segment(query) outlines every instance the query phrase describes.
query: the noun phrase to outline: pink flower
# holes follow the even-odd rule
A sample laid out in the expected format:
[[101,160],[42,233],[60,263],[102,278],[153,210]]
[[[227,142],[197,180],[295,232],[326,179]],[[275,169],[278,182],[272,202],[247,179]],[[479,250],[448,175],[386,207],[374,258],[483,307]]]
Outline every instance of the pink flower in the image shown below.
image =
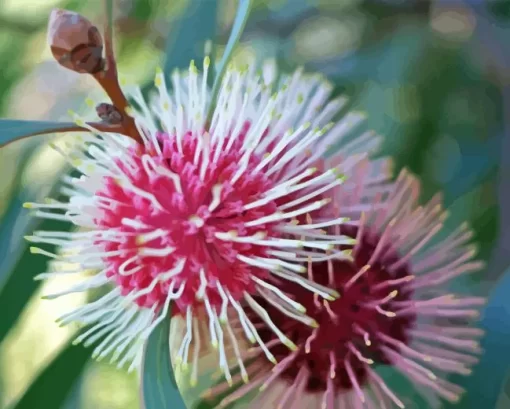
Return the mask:
[[[394,184],[375,184],[368,178],[353,178],[337,189],[335,202],[344,216],[351,217],[352,221],[330,228],[329,232],[357,239],[355,246],[341,245],[340,249],[352,248],[352,260],[343,259],[304,264],[308,269],[308,278],[320,285],[336,290],[341,296],[335,301],[323,300],[292,283],[282,283],[282,290],[305,307],[309,316],[319,324],[317,329],[291,318],[290,314],[269,304],[267,300],[259,300],[274,322],[298,347],[293,352],[285,348],[265,323],[255,315],[250,316],[265,346],[245,353],[237,380],[250,377],[251,381],[224,399],[220,406],[225,406],[258,387],[261,391],[248,407],[307,408],[335,409],[339,407],[357,409],[404,408],[403,399],[391,391],[376,369],[381,366],[392,366],[408,378],[425,394],[455,402],[463,391],[460,387],[446,380],[445,376],[452,373],[468,375],[480,349],[477,339],[482,335],[482,331],[469,325],[479,314],[479,308],[486,301],[482,298],[458,296],[448,291],[447,285],[450,280],[482,268],[482,262],[472,260],[476,249],[467,243],[473,234],[464,224],[448,236],[434,240],[442,228],[447,213],[442,210],[439,197],[435,197],[425,206],[418,206],[419,182],[404,170]],[[264,355],[264,347],[279,363],[274,367],[258,357]],[[209,391],[215,396],[225,389],[222,385]]]
[[[138,108],[129,110],[144,141],[143,146],[120,134],[99,132],[79,117],[77,125],[90,129],[91,134],[74,139],[72,153],[62,152],[83,176],[66,179],[63,192],[70,197],[67,203],[27,204],[41,217],[69,221],[87,231],[75,232],[37,232],[29,239],[33,242],[60,245],[63,251],[55,255],[36,247],[33,251],[73,265],[73,272],[94,269],[97,273],[60,295],[102,287],[110,289],[104,297],[60,317],[62,323],[78,322],[89,328],[76,340],[88,344],[101,340],[94,353],[101,358],[111,355],[120,366],[129,363],[132,370],[140,363],[142,345],[156,325],[167,318],[170,302],[174,306],[172,312],[181,315],[187,322],[186,334],[177,353],[179,362],[190,363],[189,349],[208,343],[219,350],[219,365],[230,379],[224,344],[228,337],[235,344],[227,317],[227,309],[235,311],[248,339],[264,345],[246,310],[263,319],[286,347],[295,350],[296,346],[271,320],[263,305],[273,301],[285,306],[295,316],[306,321],[303,306],[283,293],[279,287],[285,282],[291,282],[323,300],[333,301],[338,294],[306,277],[302,259],[315,261],[324,259],[324,253],[340,245],[353,245],[353,238],[343,234],[319,234],[318,229],[334,225],[345,219],[333,212],[324,217],[329,201],[327,193],[340,186],[353,167],[377,146],[378,141],[370,132],[346,142],[345,135],[363,119],[360,114],[348,114],[337,124],[330,122],[344,104],[343,98],[327,102],[332,86],[317,76],[309,76],[299,71],[275,84],[275,71],[265,68],[263,77],[250,70],[229,69],[225,75],[210,126],[205,121],[211,93],[206,86],[209,62],[206,57],[203,74],[199,74],[193,62],[187,74],[172,74],[172,94],[168,92],[162,72],[156,75],[157,94],[148,104],[137,87],[131,88],[131,95]],[[342,143],[347,162],[325,168],[321,159],[333,143]],[[204,320],[208,321],[209,339],[203,339],[196,328]],[[348,258],[341,249],[327,257]],[[41,278],[63,274],[57,271],[43,274]],[[313,214],[321,214],[321,221],[312,220]]]

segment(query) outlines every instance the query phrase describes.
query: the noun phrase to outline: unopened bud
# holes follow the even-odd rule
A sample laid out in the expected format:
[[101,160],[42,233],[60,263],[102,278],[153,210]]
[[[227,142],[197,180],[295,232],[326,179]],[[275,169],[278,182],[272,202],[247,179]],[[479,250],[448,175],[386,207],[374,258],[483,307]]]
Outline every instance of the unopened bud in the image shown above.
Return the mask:
[[121,113],[119,111],[114,105],[107,103],[101,103],[96,106],[96,112],[102,121],[108,124],[115,125],[121,123],[123,118]]
[[89,20],[77,13],[65,10],[58,9],[54,9],[50,15],[48,27],[48,41],[53,55],[58,62],[63,66],[76,72],[94,74],[104,69],[103,48],[103,41],[100,33],[97,27],[92,24]]

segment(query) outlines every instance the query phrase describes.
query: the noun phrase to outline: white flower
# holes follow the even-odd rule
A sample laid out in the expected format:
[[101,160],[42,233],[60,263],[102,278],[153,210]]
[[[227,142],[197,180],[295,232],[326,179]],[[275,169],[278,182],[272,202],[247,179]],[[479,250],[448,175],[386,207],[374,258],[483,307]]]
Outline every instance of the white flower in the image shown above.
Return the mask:
[[[74,265],[73,273],[95,268],[96,274],[58,296],[105,286],[110,290],[99,299],[62,316],[60,323],[79,322],[89,328],[76,339],[89,344],[102,340],[93,352],[100,358],[109,356],[121,366],[128,363],[133,370],[140,362],[142,344],[157,325],[166,318],[171,302],[172,313],[181,315],[187,322],[186,333],[177,353],[180,363],[192,362],[195,377],[197,356],[189,357],[190,344],[197,353],[207,341],[199,335],[197,322],[207,319],[210,343],[219,349],[219,365],[230,380],[224,344],[228,338],[241,361],[227,316],[228,309],[235,312],[247,338],[257,343],[271,362],[275,360],[241,305],[248,305],[272,330],[281,342],[291,349],[296,347],[275,325],[253,296],[261,297],[291,317],[315,327],[316,322],[305,315],[304,307],[281,291],[282,282],[291,281],[327,300],[333,300],[339,294],[306,278],[303,262],[350,258],[349,254],[333,248],[354,243],[352,238],[322,230],[346,220],[330,209],[329,191],[340,185],[353,167],[377,147],[379,140],[370,131],[354,139],[348,133],[364,119],[360,113],[350,113],[337,123],[330,122],[345,104],[344,98],[328,101],[332,86],[318,75],[306,75],[300,69],[291,76],[282,75],[276,84],[274,66],[266,65],[261,76],[252,69],[228,69],[223,79],[210,125],[206,117],[211,97],[207,84],[209,61],[206,57],[201,75],[192,63],[187,73],[176,72],[171,76],[172,92],[168,90],[162,72],[156,74],[157,95],[147,104],[138,87],[130,90],[137,107],[129,110],[144,141],[143,146],[122,135],[98,131],[79,118],[77,123],[92,133],[73,139],[73,153],[62,152],[82,175],[78,178],[65,177],[63,192],[70,197],[67,203],[28,204],[39,217],[69,221],[86,230],[81,232],[37,232],[29,238],[32,242],[59,245],[64,252],[55,255],[36,247],[33,251]],[[332,145],[338,146],[344,161],[339,166],[327,169],[322,159]],[[46,278],[70,272],[54,271],[40,276]]]

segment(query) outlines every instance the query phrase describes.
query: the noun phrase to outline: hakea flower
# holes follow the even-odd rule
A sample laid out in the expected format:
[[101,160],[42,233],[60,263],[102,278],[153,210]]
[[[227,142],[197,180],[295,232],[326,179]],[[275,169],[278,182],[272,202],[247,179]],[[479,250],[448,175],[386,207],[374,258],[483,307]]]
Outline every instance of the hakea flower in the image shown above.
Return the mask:
[[[473,236],[465,223],[448,236],[444,235],[433,242],[442,228],[446,215],[442,210],[439,197],[435,197],[425,206],[418,206],[419,184],[416,179],[404,171],[394,184],[384,184],[375,189],[356,179],[339,187],[338,206],[352,221],[342,224],[334,233],[356,238],[357,242],[353,247],[352,260],[330,260],[308,264],[308,279],[336,290],[341,297],[334,301],[322,300],[293,283],[284,283],[285,293],[306,307],[308,315],[319,323],[319,327],[311,328],[268,304],[266,300],[257,300],[269,313],[273,321],[298,347],[294,352],[284,348],[265,323],[254,316],[250,316],[263,342],[279,363],[273,367],[257,357],[265,353],[258,347],[244,353],[246,364],[236,368],[237,378],[251,376],[251,381],[223,399],[219,407],[224,407],[257,388],[261,391],[248,407],[307,408],[362,408],[375,409],[404,408],[405,397],[396,397],[377,372],[377,366],[392,366],[408,378],[433,402],[438,403],[443,398],[456,403],[462,391],[460,387],[446,380],[445,376],[452,373],[468,375],[480,351],[478,340],[483,331],[467,324],[479,315],[478,307],[484,303],[484,298],[458,296],[449,292],[445,286],[452,279],[481,268],[482,262],[472,260],[476,250],[466,242]],[[209,390],[208,395],[221,397],[227,388],[222,384]]]
[[[349,258],[348,252],[338,250],[324,256],[336,246],[353,244],[353,237],[320,230],[344,220],[334,213],[317,221],[308,216],[321,211],[330,203],[327,192],[341,185],[349,171],[363,156],[353,154],[373,149],[378,142],[370,131],[346,143],[342,151],[348,160],[340,167],[325,168],[321,159],[332,145],[338,143],[364,116],[351,112],[336,124],[330,122],[345,103],[345,99],[327,100],[333,87],[319,76],[305,74],[300,70],[275,82],[276,74],[269,64],[259,76],[250,68],[240,70],[228,68],[209,124],[206,118],[211,96],[207,81],[210,59],[205,58],[201,75],[193,63],[186,73],[175,72],[171,77],[172,93],[168,91],[163,74],[158,71],[155,81],[157,93],[149,103],[145,101],[139,88],[131,87],[129,95],[137,106],[122,109],[132,118],[143,144],[120,133],[107,132],[78,117],[76,124],[91,133],[73,138],[70,153],[56,146],[82,176],[64,178],[63,193],[69,197],[69,201],[27,205],[40,217],[68,221],[86,230],[78,232],[38,231],[28,240],[60,246],[64,250],[57,255],[35,246],[31,251],[57,259],[65,273],[94,269],[97,273],[59,295],[106,286],[110,290],[99,299],[62,316],[59,321],[63,324],[77,322],[89,328],[76,339],[91,344],[102,339],[93,354],[101,358],[109,355],[121,366],[130,362],[130,369],[136,368],[140,361],[143,342],[160,322],[167,318],[170,302],[173,312],[187,321],[186,335],[176,354],[180,362],[188,363],[190,346],[210,344],[219,349],[220,365],[229,377],[224,345],[227,337],[235,344],[227,318],[228,308],[236,312],[249,340],[265,346],[247,311],[255,312],[287,347],[294,350],[296,346],[272,320],[263,306],[265,301],[274,303],[313,327],[317,322],[306,318],[304,306],[281,292],[281,283],[292,282],[323,300],[334,301],[337,292],[307,278],[303,259],[320,262],[326,258]],[[208,321],[208,340],[195,330],[198,319]],[[102,107],[100,114],[122,120],[122,112]],[[44,273],[41,278],[57,276],[63,272]]]

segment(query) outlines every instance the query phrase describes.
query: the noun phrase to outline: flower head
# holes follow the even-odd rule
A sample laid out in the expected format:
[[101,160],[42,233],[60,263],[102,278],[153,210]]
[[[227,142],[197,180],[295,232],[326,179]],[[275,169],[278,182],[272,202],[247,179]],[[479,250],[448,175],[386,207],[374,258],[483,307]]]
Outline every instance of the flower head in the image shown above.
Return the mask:
[[[372,408],[406,407],[401,399],[391,391],[377,371],[377,366],[393,366],[418,387],[455,403],[463,389],[443,378],[449,373],[468,375],[480,349],[477,340],[482,334],[481,330],[469,326],[469,322],[478,316],[478,307],[484,303],[484,298],[458,296],[449,292],[445,286],[451,279],[481,268],[481,262],[471,260],[475,253],[474,247],[466,244],[473,235],[466,225],[433,243],[434,238],[442,228],[446,215],[441,208],[439,197],[435,197],[425,206],[418,206],[419,184],[412,176],[403,171],[395,183],[376,186],[370,183],[362,183],[352,187],[361,193],[354,198],[345,191],[338,198],[339,206],[353,221],[341,225],[339,233],[356,239],[351,260],[331,260],[308,264],[308,278],[319,284],[336,290],[341,296],[335,301],[322,300],[292,283],[284,284],[285,293],[306,307],[308,315],[319,323],[318,328],[311,328],[259,300],[270,314],[274,322],[298,346],[294,352],[282,346],[263,322],[253,317],[261,338],[279,363],[273,368],[255,357],[263,351],[249,353],[245,358],[250,364],[242,368],[253,380],[223,400],[222,407],[257,387],[262,391],[250,407],[315,408],[333,409],[337,407]],[[337,190],[348,188],[347,182]]]
[[[210,123],[205,119],[211,96],[206,81],[210,61],[206,57],[202,75],[192,63],[187,74],[176,72],[171,76],[173,93],[169,93],[162,72],[156,74],[157,95],[147,104],[137,86],[130,89],[135,105],[125,110],[133,119],[144,144],[139,144],[121,134],[102,132],[78,117],[77,124],[90,130],[91,134],[75,138],[71,153],[62,152],[82,175],[77,178],[66,178],[64,192],[70,199],[65,203],[28,204],[41,217],[70,221],[86,230],[74,233],[38,232],[28,239],[34,242],[61,245],[64,253],[51,254],[37,247],[32,250],[74,265],[75,270],[94,269],[98,272],[66,293],[107,286],[110,291],[101,298],[61,317],[61,323],[78,322],[89,327],[77,340],[91,343],[106,336],[94,351],[101,358],[113,353],[113,360],[136,367],[140,359],[140,345],[159,322],[166,319],[170,304],[174,305],[173,312],[187,320],[186,335],[178,351],[178,359],[188,363],[190,345],[210,343],[219,349],[220,363],[229,379],[224,345],[227,338],[233,338],[227,320],[227,309],[232,308],[249,341],[265,346],[245,309],[252,311],[265,322],[287,348],[296,349],[296,345],[282,332],[267,313],[265,304],[277,305],[313,327],[316,321],[305,318],[305,307],[280,291],[281,282],[290,282],[323,300],[333,301],[338,293],[307,278],[302,260],[320,261],[329,258],[348,258],[347,253],[335,246],[352,245],[353,237],[331,231],[326,234],[322,229],[339,223],[339,213],[328,210],[330,203],[327,194],[342,184],[346,175],[378,142],[371,132],[344,144],[342,151],[346,161],[330,167],[321,159],[333,143],[342,143],[349,131],[363,119],[359,114],[349,114],[336,124],[330,122],[345,102],[341,99],[328,102],[331,86],[320,77],[306,75],[300,70],[276,84],[272,70],[258,76],[252,69],[227,69]],[[208,320],[208,340],[194,329],[197,318]],[[274,356],[267,352],[268,359],[275,362]]]

